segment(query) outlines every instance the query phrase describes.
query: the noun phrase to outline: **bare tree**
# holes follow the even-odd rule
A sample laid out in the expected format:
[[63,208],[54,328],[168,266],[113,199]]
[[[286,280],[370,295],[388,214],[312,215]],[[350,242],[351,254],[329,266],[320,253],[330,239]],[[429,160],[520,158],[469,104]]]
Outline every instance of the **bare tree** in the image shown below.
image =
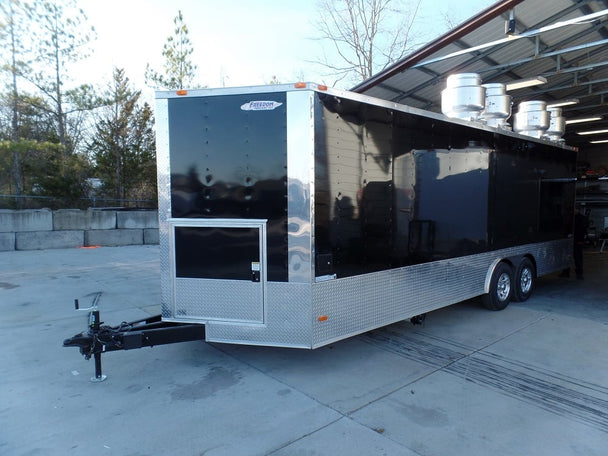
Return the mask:
[[31,80],[53,108],[53,113],[56,119],[59,141],[64,147],[64,155],[74,151],[75,146],[72,142],[72,138],[68,131],[68,116],[81,111],[93,109],[93,105],[90,85],[84,85],[68,91],[65,86],[70,79],[68,63],[79,61],[87,56],[87,46],[95,37],[95,29],[87,24],[87,17],[83,10],[78,8],[77,0],[65,0],[60,2],[53,0],[45,0],[34,3],[36,7],[34,19],[38,26],[36,35],[38,56],[37,63],[42,66],[42,70]]
[[325,55],[318,63],[328,68],[336,79],[336,83],[346,78],[355,83],[366,79],[404,56],[411,48],[411,31],[421,0],[412,0],[410,8],[400,0],[319,0],[318,7],[319,15],[316,26],[320,34],[319,40],[331,42],[336,57]]
[[453,29],[459,25],[461,21],[458,14],[453,11],[444,11],[440,14],[445,30],[449,30]]

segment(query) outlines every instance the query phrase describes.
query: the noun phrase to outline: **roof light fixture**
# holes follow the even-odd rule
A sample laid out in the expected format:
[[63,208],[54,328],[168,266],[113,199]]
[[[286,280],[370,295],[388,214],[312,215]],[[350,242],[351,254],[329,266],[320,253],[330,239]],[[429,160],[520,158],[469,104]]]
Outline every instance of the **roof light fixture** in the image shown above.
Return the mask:
[[608,143],[608,139],[603,139],[605,140],[600,140],[588,141],[592,144],[597,144]]
[[575,124],[589,122],[595,121],[602,120],[602,117],[597,116],[595,117],[580,118],[574,119],[569,119],[564,122],[568,125],[573,124]]
[[579,103],[579,99],[573,98],[575,99],[568,99],[560,101],[557,101],[553,103],[547,104],[547,108],[561,107],[566,106],[574,105]]
[[608,129],[601,129],[600,130],[596,130],[582,131],[576,133],[579,135],[590,135],[599,134],[608,133]]
[[536,76],[536,77],[517,80],[506,84],[506,91],[516,90],[519,89],[543,84],[547,83],[547,78],[540,76]]

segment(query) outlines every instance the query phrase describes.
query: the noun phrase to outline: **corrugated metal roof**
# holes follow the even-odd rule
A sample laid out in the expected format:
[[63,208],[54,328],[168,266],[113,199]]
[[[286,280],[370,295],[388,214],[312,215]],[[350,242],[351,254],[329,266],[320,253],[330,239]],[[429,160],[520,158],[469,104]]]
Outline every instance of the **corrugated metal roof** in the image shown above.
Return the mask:
[[[549,103],[574,98],[578,99],[578,104],[561,108],[564,116],[568,119],[603,115],[602,121],[567,126],[565,138],[568,144],[589,149],[589,139],[601,138],[577,135],[576,130],[608,128],[608,0],[502,0],[448,33],[354,88],[356,92],[437,112],[441,110],[441,94],[448,76],[455,73],[479,73],[484,83],[497,82],[506,83],[538,76],[546,77],[547,84],[510,91],[514,104],[514,112],[521,101],[543,100]],[[512,11],[515,19],[515,31],[512,36],[505,33],[505,25]]]

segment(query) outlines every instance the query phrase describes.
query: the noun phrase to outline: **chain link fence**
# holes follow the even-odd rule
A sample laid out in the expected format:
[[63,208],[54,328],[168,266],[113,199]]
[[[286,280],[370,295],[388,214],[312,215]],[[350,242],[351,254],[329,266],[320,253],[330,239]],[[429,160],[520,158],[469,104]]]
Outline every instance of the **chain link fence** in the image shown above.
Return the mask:
[[151,200],[127,199],[89,198],[65,198],[44,196],[26,195],[14,195],[0,194],[0,209],[22,210],[25,209],[40,209],[47,208],[52,210],[65,209],[81,209],[85,210],[89,208],[108,209],[120,210],[121,209],[157,209],[157,200]]

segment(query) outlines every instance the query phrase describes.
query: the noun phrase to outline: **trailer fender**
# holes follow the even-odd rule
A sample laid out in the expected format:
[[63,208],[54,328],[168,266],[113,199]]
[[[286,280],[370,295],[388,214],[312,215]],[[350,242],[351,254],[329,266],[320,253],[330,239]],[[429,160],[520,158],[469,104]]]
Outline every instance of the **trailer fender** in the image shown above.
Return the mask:
[[505,262],[511,266],[513,266],[512,262],[505,258],[496,258],[492,263],[488,269],[485,280],[484,287],[484,293],[489,293],[491,280],[495,270],[498,265],[499,264],[504,261]]

